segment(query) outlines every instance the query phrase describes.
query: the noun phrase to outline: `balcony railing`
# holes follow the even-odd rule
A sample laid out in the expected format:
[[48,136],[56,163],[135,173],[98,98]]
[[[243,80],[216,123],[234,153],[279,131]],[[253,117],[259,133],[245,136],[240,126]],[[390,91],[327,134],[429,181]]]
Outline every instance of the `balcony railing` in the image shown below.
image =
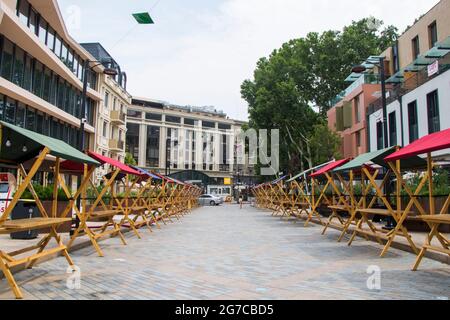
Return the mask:
[[109,147],[111,150],[118,151],[123,151],[124,149],[125,144],[124,141],[122,141],[114,139],[110,139],[109,142]]
[[334,106],[341,101],[348,95],[350,94],[356,89],[360,86],[364,84],[380,84],[379,75],[373,74],[362,74],[360,78],[354,82],[348,87],[343,91],[337,95],[334,99],[330,101],[330,106]]
[[[401,97],[414,90],[426,83],[437,77],[450,69],[450,55],[447,55],[447,57],[439,62],[439,72],[431,76],[428,76],[428,69],[426,68],[414,73],[410,78],[401,83],[395,84],[391,90],[388,90],[387,97],[387,106]],[[369,115],[374,113],[382,109],[382,99],[381,97],[369,105],[368,110]]]
[[110,118],[112,122],[116,123],[125,124],[126,120],[126,114],[120,111],[114,110],[113,109],[110,113]]

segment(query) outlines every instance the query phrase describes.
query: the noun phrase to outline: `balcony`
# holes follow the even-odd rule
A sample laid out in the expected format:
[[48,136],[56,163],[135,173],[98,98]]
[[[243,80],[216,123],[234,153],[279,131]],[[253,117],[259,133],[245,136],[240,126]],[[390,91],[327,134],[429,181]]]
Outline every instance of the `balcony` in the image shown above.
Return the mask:
[[125,125],[126,123],[126,114],[120,111],[114,110],[110,112],[110,115],[111,123],[121,125]]
[[122,141],[114,139],[110,139],[109,142],[109,149],[112,151],[118,152],[122,152],[124,151],[124,147],[125,145],[124,141]]
[[[414,64],[409,67],[410,68],[416,67],[417,69],[413,71],[409,71],[407,70],[399,72],[398,75],[394,76],[388,80],[388,83],[392,84],[392,89],[388,90],[386,98],[388,105],[397,100],[401,97],[411,92],[444,73],[450,70],[450,53],[439,59],[438,72],[431,75],[428,74],[428,70],[426,67],[418,68]],[[382,99],[381,97],[368,106],[368,116],[382,109]],[[396,77],[402,80],[395,80]]]
[[347,96],[360,86],[366,84],[378,84],[380,83],[379,76],[375,74],[362,74],[359,78],[355,80],[352,84],[330,101],[330,106],[334,106],[341,101]]

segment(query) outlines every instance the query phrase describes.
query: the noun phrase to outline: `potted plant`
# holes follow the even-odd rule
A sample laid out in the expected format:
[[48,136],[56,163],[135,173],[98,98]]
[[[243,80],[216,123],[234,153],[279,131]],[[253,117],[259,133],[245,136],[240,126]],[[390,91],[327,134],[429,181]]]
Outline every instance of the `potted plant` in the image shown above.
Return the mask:
[[[49,216],[52,217],[53,199],[53,193],[54,185],[51,184],[45,187],[39,184],[33,184],[33,187],[44,208]],[[56,217],[61,217],[62,213],[66,209],[70,202],[63,189],[59,187],[57,194],[57,206]],[[71,228],[71,222],[67,222],[58,228],[58,232],[62,233],[69,232]],[[34,199],[30,191],[27,189],[23,194],[21,198],[27,200]],[[66,216],[72,218],[72,210],[70,210]],[[48,229],[44,229],[39,232],[42,233],[49,233]]]

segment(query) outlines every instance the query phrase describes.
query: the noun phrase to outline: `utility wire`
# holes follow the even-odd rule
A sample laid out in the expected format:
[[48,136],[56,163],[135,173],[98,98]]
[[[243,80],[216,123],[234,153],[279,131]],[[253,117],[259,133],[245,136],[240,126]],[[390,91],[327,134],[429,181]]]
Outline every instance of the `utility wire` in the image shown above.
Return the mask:
[[[139,25],[140,24],[135,24],[130,30],[115,43],[110,49],[111,51],[114,48],[121,42],[131,34]],[[150,8],[150,11],[154,10],[159,4],[161,1],[162,0],[157,0],[154,5]]]

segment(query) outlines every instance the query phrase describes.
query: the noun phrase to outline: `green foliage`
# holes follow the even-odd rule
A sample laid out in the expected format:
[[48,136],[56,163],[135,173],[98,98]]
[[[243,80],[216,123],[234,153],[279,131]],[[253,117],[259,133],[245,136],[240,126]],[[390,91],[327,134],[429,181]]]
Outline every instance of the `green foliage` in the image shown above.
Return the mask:
[[[97,186],[96,189],[97,189],[97,193],[95,191],[92,187],[87,188],[86,193],[87,202],[91,204],[94,203],[97,198],[97,194],[99,194],[100,194],[103,189],[103,186]],[[107,191],[103,197],[102,196],[102,200],[106,203],[104,204],[109,204],[110,202],[111,195],[109,191]]]
[[125,158],[124,162],[126,165],[130,165],[135,166],[137,165],[137,162],[132,155],[132,154],[127,152],[125,156]]
[[339,151],[341,142],[341,138],[334,132],[329,129],[326,123],[321,123],[313,126],[313,131],[310,138],[310,143],[313,160],[313,163],[318,164],[324,163],[328,161],[332,158],[338,159],[342,157]]
[[[433,196],[444,196],[450,194],[449,176],[449,172],[443,168],[439,168],[434,171],[433,177]],[[421,179],[421,175],[418,173],[406,182],[406,183],[409,188],[414,193],[420,183]],[[429,183],[427,182],[421,190],[418,196],[429,196]],[[404,189],[402,189],[401,195],[406,196],[408,195]]]
[[[33,184],[33,187],[38,197],[41,201],[49,201],[53,200],[53,193],[54,185],[49,185],[45,187],[39,184]],[[59,201],[68,201],[68,198],[62,188],[58,188],[58,195],[57,197]],[[34,199],[31,193],[27,188],[20,198],[28,200],[33,199]]]
[[[306,37],[292,40],[284,44],[268,57],[262,58],[258,61],[253,80],[245,80],[241,86],[241,95],[249,104],[249,128],[260,129],[280,129],[280,164],[282,172],[286,169],[291,173],[322,163],[333,157],[338,158],[339,138],[329,132],[325,124],[326,112],[331,106],[331,100],[349,85],[343,81],[349,75],[352,66],[360,63],[372,55],[380,54],[397,39],[397,29],[392,26],[382,28],[383,22],[372,17],[353,22],[341,31],[310,32]],[[322,138],[326,143],[321,143]]]

